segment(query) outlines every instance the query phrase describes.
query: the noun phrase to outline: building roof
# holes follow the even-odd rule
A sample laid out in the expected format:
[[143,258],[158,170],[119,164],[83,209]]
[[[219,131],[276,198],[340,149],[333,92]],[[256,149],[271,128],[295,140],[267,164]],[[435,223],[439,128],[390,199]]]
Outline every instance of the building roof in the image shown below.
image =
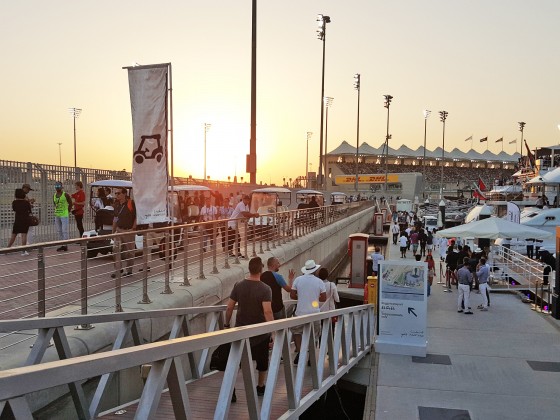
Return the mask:
[[[482,154],[472,149],[465,152],[455,148],[450,151],[445,150],[445,159],[475,160],[494,161],[516,162],[520,156],[520,153],[508,154],[502,150],[498,155],[486,149]],[[396,156],[422,158],[424,154],[424,149],[422,145],[415,150],[411,149],[405,145],[401,145],[397,150],[389,146],[389,155]],[[377,148],[372,146],[365,142],[363,142],[358,149],[359,156],[377,156],[384,155],[384,142]],[[327,154],[330,156],[347,155],[356,155],[356,147],[351,145],[345,140],[336,148]],[[438,147],[433,150],[426,149],[426,158],[440,158],[442,154],[442,148]]]

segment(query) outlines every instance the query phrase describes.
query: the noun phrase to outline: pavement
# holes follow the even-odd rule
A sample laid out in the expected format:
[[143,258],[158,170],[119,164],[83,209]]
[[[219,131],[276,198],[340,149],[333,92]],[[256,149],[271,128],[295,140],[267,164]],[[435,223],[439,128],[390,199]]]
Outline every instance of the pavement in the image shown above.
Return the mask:
[[[427,321],[428,355],[425,359],[391,354],[377,354],[378,369],[372,377],[376,385],[374,403],[364,417],[378,420],[411,419],[429,420],[458,419],[560,419],[560,322],[550,316],[531,309],[531,305],[523,303],[515,293],[492,293],[489,312],[482,312],[475,308],[483,302],[480,294],[471,293],[471,305],[475,315],[467,315],[457,312],[457,291],[454,286],[451,293],[444,293],[443,285],[437,284],[437,277],[432,287],[432,294],[428,299],[428,317]],[[400,258],[398,246],[390,244],[386,259]],[[412,250],[406,255],[413,261]]]

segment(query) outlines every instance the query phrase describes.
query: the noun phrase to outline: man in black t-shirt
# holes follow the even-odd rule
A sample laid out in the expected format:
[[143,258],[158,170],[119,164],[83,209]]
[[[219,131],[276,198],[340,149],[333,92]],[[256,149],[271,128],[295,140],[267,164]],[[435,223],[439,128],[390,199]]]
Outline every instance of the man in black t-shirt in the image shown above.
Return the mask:
[[282,289],[289,293],[291,292],[291,285],[295,277],[295,273],[293,269],[289,269],[289,285],[285,280],[278,272],[280,265],[278,258],[274,257],[270,257],[267,261],[267,265],[268,271],[263,272],[260,277],[260,280],[271,288],[272,294],[272,308],[274,320],[287,318],[282,296]]
[[[272,292],[269,286],[260,281],[263,265],[260,257],[254,257],[249,262],[249,275],[247,279],[235,284],[229,299],[226,311],[224,328],[229,328],[234,308],[237,303],[238,306],[235,327],[242,326],[251,325],[274,320],[271,304],[272,296]],[[270,337],[268,333],[251,338],[251,351],[253,359],[257,362],[258,378],[257,395],[264,396],[266,375],[268,368],[269,359],[268,354]]]

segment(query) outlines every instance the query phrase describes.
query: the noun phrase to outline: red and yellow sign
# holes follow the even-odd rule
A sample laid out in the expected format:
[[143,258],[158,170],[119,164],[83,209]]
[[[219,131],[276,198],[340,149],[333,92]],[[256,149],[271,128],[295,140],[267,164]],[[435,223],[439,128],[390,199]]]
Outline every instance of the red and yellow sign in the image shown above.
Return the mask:
[[[378,174],[376,175],[358,175],[358,184],[380,184],[385,183],[385,174]],[[335,182],[337,185],[348,184],[354,184],[356,181],[356,175],[337,175],[335,178]],[[399,182],[399,176],[396,174],[387,174],[387,183],[394,183]]]

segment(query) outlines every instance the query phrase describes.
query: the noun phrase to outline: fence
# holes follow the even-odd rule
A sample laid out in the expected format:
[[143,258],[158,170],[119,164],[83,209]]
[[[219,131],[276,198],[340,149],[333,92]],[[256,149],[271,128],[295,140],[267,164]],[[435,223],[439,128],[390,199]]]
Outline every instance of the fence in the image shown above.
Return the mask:
[[[288,242],[307,235],[314,231],[371,206],[371,202],[363,201],[354,203],[311,209],[272,213],[251,219],[238,230],[229,229],[227,220],[191,224],[140,231],[135,236],[128,233],[36,244],[10,249],[0,249],[0,318],[5,319],[67,315],[78,313],[84,315],[103,311],[112,303],[116,311],[121,311],[124,302],[137,301],[143,304],[151,303],[150,294],[158,293],[167,294],[173,293],[170,285],[189,286],[192,278],[204,279],[207,273],[214,274],[240,263],[240,259],[256,256]],[[56,247],[68,245],[69,252],[56,252]],[[29,256],[20,255],[20,251],[32,252]]]
[[[25,395],[61,385],[79,384],[91,378],[104,377],[119,371],[148,364],[152,365],[135,412],[137,418],[152,418],[156,415],[164,386],[168,385],[175,418],[192,418],[193,410],[200,401],[194,401],[189,394],[181,357],[187,355],[189,361],[197,359],[196,366],[204,366],[210,349],[230,342],[230,351],[218,398],[215,404],[214,419],[227,419],[231,406],[231,400],[239,368],[244,379],[248,409],[250,418],[270,419],[272,400],[276,396],[278,375],[283,369],[287,397],[286,410],[281,418],[297,418],[371,350],[375,333],[375,323],[373,305],[362,305],[317,314],[274,321],[251,326],[174,339],[96,354],[3,371],[0,380],[0,413],[8,403],[16,419],[33,417]],[[255,381],[249,341],[251,337],[270,333],[275,334],[263,399],[260,404],[255,391]],[[310,360],[308,369],[304,363],[299,363],[295,371],[290,362],[294,359],[290,329],[297,326],[303,326],[300,360]],[[91,419],[95,411],[87,407],[80,398],[74,398],[74,404],[78,418]],[[312,388],[305,393],[303,385],[307,369],[312,377]],[[314,331],[314,324],[323,320],[317,349],[315,339],[319,331]],[[202,404],[207,408],[210,397],[206,395]],[[331,326],[334,317],[339,318],[333,330]],[[204,379],[195,379],[200,386],[204,386]]]

